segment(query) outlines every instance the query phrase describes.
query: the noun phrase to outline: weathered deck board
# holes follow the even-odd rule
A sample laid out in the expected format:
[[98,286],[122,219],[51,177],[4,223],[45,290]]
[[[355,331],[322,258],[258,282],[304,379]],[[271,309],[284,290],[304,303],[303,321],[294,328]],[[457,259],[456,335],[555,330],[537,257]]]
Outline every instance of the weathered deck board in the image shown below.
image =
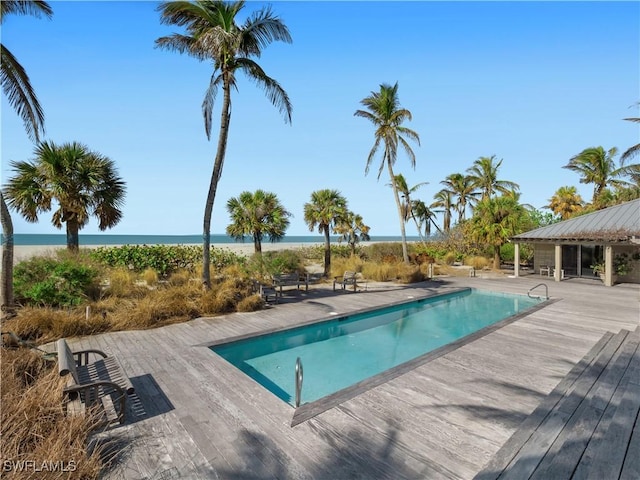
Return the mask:
[[[117,356],[129,376],[133,377],[146,415],[107,433],[128,442],[127,454],[106,478],[297,478],[442,478],[471,479],[497,451],[522,422],[608,330],[633,329],[638,325],[638,288],[623,286],[611,288],[569,281],[550,285],[550,294],[559,300],[513,323],[375,387],[295,427],[289,426],[295,410],[203,346],[230,338],[330,318],[330,312],[341,314],[468,286],[489,290],[523,294],[540,279],[465,279],[411,286],[370,283],[365,293],[332,292],[330,287],[314,285],[306,292],[290,292],[277,306],[258,312],[199,319],[154,330],[112,333],[80,339],[78,346],[99,348]],[[624,468],[632,476],[639,466],[627,458]],[[640,443],[636,431],[630,441]]]

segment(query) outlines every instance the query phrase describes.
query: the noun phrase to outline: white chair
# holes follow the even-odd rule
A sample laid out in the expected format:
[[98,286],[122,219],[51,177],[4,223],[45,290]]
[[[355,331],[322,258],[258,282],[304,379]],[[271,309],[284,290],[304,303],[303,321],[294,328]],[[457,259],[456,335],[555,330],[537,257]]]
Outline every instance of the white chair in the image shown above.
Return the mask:
[[546,265],[541,265],[540,268],[540,275],[546,274],[547,276],[551,276],[551,270],[550,266]]

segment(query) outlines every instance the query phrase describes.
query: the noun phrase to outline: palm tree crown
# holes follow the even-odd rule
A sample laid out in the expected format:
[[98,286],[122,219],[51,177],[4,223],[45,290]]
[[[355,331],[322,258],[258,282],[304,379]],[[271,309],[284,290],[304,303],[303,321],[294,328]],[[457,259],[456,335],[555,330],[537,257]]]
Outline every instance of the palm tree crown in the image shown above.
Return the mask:
[[505,194],[511,191],[516,191],[520,188],[517,183],[505,180],[498,180],[498,171],[503,161],[502,159],[495,163],[496,155],[489,157],[479,157],[467,171],[471,180],[475,187],[481,191],[481,200],[491,197],[497,192]]
[[409,263],[406,241],[404,217],[393,170],[397,158],[398,146],[401,146],[409,158],[411,167],[415,167],[415,155],[408,141],[413,141],[420,145],[419,135],[414,131],[402,125],[405,121],[412,121],[412,115],[410,111],[400,106],[398,94],[398,82],[394,86],[382,84],[378,92],[371,92],[370,96],[366,97],[360,102],[367,110],[357,110],[354,115],[368,120],[376,127],[374,144],[369,153],[364,174],[368,174],[370,166],[381,145],[383,145],[383,154],[378,173],[378,180],[386,164],[393,190],[400,221],[404,262]]
[[467,206],[475,203],[479,194],[475,186],[473,179],[469,176],[464,175],[460,173],[454,173],[449,175],[442,181],[440,183],[445,186],[444,190],[450,194],[453,199],[455,199],[455,207],[458,212],[458,223],[462,222],[465,219],[466,215]]
[[343,218],[338,221],[333,230],[340,235],[340,241],[345,240],[351,249],[351,255],[354,256],[355,254],[357,244],[361,241],[366,241],[370,240],[369,232],[371,228],[365,224],[362,216],[351,211],[347,211]]
[[[44,113],[32,87],[27,73],[18,61],[4,44],[0,43],[0,75],[3,93],[7,98],[9,104],[18,114],[22,119],[27,133],[30,139],[36,141],[40,141],[40,135],[44,133]],[[6,14],[32,15],[38,17],[45,16],[49,18],[53,15],[53,11],[47,2],[38,0],[31,1],[17,0],[1,0],[0,5],[0,24],[4,21]]]
[[230,215],[232,223],[226,229],[227,234],[232,237],[243,240],[247,234],[253,237],[255,253],[262,253],[261,244],[264,236],[267,236],[272,243],[283,239],[290,222],[291,213],[284,208],[274,193],[264,191],[260,189],[253,193],[247,191],[243,192],[237,197],[229,199],[227,203],[227,209]]
[[347,205],[347,200],[342,196],[338,190],[326,189],[312,192],[310,202],[304,204],[304,219],[311,232],[318,226],[319,233],[323,234],[325,239],[324,266],[324,276],[327,277],[330,272],[331,257],[330,244],[330,229],[336,225],[343,222],[348,212]]
[[78,231],[87,225],[91,214],[98,218],[100,231],[116,225],[122,217],[121,207],[124,202],[126,190],[124,181],[118,176],[114,162],[101,154],[91,151],[85,145],[75,142],[56,145],[52,142],[43,142],[35,148],[35,159],[31,161],[10,162],[16,175],[9,180],[5,190],[9,205],[15,209],[29,222],[37,222],[39,213],[51,211],[54,201],[58,204],[51,221],[55,227],[62,228],[62,223],[66,224],[67,245],[70,250],[78,250]]
[[575,186],[563,186],[557,190],[549,201],[549,204],[545,207],[553,211],[553,213],[560,216],[562,220],[566,220],[582,209],[584,203]]
[[240,25],[235,19],[244,6],[244,1],[227,2],[204,0],[162,2],[159,6],[162,23],[185,27],[187,34],[175,34],[156,39],[157,46],[193,56],[198,59],[213,61],[214,70],[202,104],[205,132],[209,140],[211,135],[213,106],[219,87],[223,92],[219,137],[203,220],[203,264],[202,277],[204,288],[210,288],[210,235],[211,217],[218,184],[221,177],[226,150],[231,114],[231,88],[238,89],[236,73],[241,72],[263,89],[268,99],[284,116],[286,123],[291,121],[292,106],[287,94],[277,81],[267,75],[254,59],[260,57],[264,48],[276,41],[291,43],[291,37],[285,24],[267,6],[253,13]]

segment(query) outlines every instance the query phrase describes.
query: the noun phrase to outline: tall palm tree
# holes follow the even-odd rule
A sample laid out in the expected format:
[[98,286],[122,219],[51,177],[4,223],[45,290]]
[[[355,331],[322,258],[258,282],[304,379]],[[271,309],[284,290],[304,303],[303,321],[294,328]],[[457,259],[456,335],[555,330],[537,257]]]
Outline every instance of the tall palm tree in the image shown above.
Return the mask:
[[[44,114],[25,70],[13,55],[4,45],[0,42],[0,75],[3,93],[7,98],[9,104],[23,120],[25,129],[30,139],[36,142],[40,140],[40,135],[44,133]],[[2,226],[4,243],[2,251],[2,267],[0,283],[0,318],[11,311],[13,307],[13,256],[14,248],[12,219],[2,191],[0,191],[0,222]],[[6,14],[17,14],[52,17],[53,12],[48,3],[40,0],[31,1],[9,0],[2,0],[0,4],[0,25],[4,20]]]
[[325,242],[324,261],[324,276],[328,277],[330,273],[331,260],[330,239],[330,229],[343,222],[348,211],[347,206],[347,200],[342,196],[338,190],[326,189],[316,191],[312,192],[310,202],[304,204],[304,219],[311,232],[318,226],[319,233],[323,234]]
[[355,257],[356,246],[361,241],[366,241],[370,240],[369,232],[371,228],[364,223],[362,216],[351,211],[348,211],[344,217],[335,224],[334,231],[340,235],[340,240],[346,241],[351,250],[351,255]]
[[566,220],[583,209],[584,203],[575,186],[564,186],[559,188],[549,200],[549,204],[544,207],[551,210],[555,214],[560,216],[562,220]]
[[[632,146],[627,149],[622,155],[620,159],[623,163],[632,158],[636,156],[640,151],[640,143]],[[636,123],[640,123],[640,117],[631,117],[629,118],[625,118],[624,120]],[[640,105],[640,101],[639,103],[635,105]]]
[[193,56],[199,60],[213,61],[214,70],[202,105],[206,135],[210,140],[214,101],[220,86],[223,93],[220,126],[216,154],[206,202],[203,223],[203,286],[210,289],[210,233],[211,219],[218,183],[221,177],[225,155],[231,115],[231,89],[237,89],[236,74],[242,72],[264,90],[268,99],[284,116],[286,123],[291,121],[292,106],[287,94],[277,81],[267,75],[254,59],[260,57],[264,49],[274,41],[292,42],[288,29],[281,19],[273,14],[269,6],[252,13],[240,26],[235,19],[244,6],[244,1],[225,2],[221,1],[196,0],[162,2],[158,8],[161,13],[161,23],[173,24],[186,28],[186,34],[175,34],[156,39],[157,46]]
[[85,145],[75,142],[56,145],[52,142],[42,142],[35,148],[33,161],[12,161],[11,165],[15,174],[7,183],[5,192],[9,205],[17,211],[29,222],[37,222],[39,213],[50,211],[54,202],[59,204],[52,217],[53,226],[62,229],[62,223],[66,224],[67,246],[69,250],[77,251],[79,244],[78,231],[87,225],[91,214],[99,220],[100,231],[115,226],[120,220],[123,214],[120,208],[123,204],[126,190],[124,181],[118,176],[114,162],[101,154],[89,150]]
[[501,159],[495,164],[496,156],[492,155],[491,157],[479,157],[467,171],[468,175],[472,182],[475,188],[479,189],[481,193],[481,200],[491,197],[496,193],[500,193],[505,194],[512,190],[518,191],[519,187],[517,183],[505,180],[498,180],[498,171],[504,159]]
[[449,233],[451,225],[452,211],[454,208],[453,200],[451,192],[445,189],[442,189],[434,195],[434,202],[430,206],[431,208],[440,209],[433,212],[439,213],[443,213],[443,229],[445,233]]
[[439,182],[446,187],[444,190],[450,193],[453,199],[455,199],[455,208],[458,213],[458,223],[461,223],[465,219],[466,215],[467,206],[475,203],[479,194],[471,177],[458,173],[449,174],[443,181]]
[[578,173],[581,176],[580,183],[589,184],[594,184],[592,203],[596,205],[598,196],[609,186],[617,187],[628,186],[629,182],[623,180],[623,177],[632,175],[640,170],[640,164],[625,165],[621,163],[620,166],[616,166],[615,157],[618,151],[615,146],[606,151],[602,146],[587,148],[577,155],[571,158],[568,164],[563,167]]
[[412,115],[410,111],[401,107],[398,95],[398,82],[394,86],[381,83],[379,92],[373,92],[360,102],[367,110],[357,110],[354,115],[367,119],[376,127],[374,144],[368,156],[365,171],[366,175],[374,158],[380,147],[383,143],[383,154],[378,173],[378,180],[386,164],[397,207],[401,230],[403,257],[405,263],[409,262],[406,239],[404,214],[402,207],[393,169],[397,158],[398,146],[401,146],[409,158],[411,166],[415,168],[415,155],[407,140],[413,141],[420,145],[419,135],[414,131],[402,125],[406,120],[412,120]]
[[227,203],[227,209],[230,215],[232,223],[226,229],[227,235],[243,241],[246,235],[252,236],[255,253],[262,253],[261,243],[265,235],[273,242],[280,241],[284,236],[290,222],[291,213],[284,208],[274,193],[264,191],[259,189],[253,193],[247,191],[243,192],[237,197],[230,198]]
[[413,211],[414,203],[410,195],[414,193],[421,187],[428,184],[428,182],[422,182],[417,184],[412,187],[409,187],[405,178],[402,174],[397,174],[395,177],[396,186],[401,197],[401,206],[405,223],[409,221],[409,219],[413,219],[421,239],[424,241],[424,237],[422,235],[421,228]]

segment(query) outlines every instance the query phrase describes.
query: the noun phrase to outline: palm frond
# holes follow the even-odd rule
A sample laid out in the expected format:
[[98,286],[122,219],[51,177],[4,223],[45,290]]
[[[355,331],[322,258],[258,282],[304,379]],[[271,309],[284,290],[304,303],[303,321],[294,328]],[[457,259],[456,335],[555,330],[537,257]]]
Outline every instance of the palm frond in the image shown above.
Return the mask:
[[0,3],[0,22],[4,19],[5,15],[9,14],[28,15],[34,16],[40,18],[44,16],[51,18],[53,14],[53,11],[51,7],[46,1],[40,0],[2,0]]
[[223,82],[222,74],[216,74],[219,72],[215,71],[211,77],[209,86],[206,91],[202,105],[205,127],[205,131],[208,140],[210,140],[212,124],[212,119],[213,109],[219,85]]
[[262,87],[271,103],[277,108],[284,117],[286,123],[291,123],[292,105],[287,93],[280,85],[277,81],[268,76],[260,66],[252,60],[244,57],[236,58],[237,67],[246,73],[248,78],[254,82],[259,86]]
[[10,105],[22,119],[26,131],[30,139],[35,141],[39,141],[40,135],[44,133],[44,112],[37,98],[28,76],[24,69],[9,50],[0,44],[0,55],[1,61],[0,74],[2,89]]

